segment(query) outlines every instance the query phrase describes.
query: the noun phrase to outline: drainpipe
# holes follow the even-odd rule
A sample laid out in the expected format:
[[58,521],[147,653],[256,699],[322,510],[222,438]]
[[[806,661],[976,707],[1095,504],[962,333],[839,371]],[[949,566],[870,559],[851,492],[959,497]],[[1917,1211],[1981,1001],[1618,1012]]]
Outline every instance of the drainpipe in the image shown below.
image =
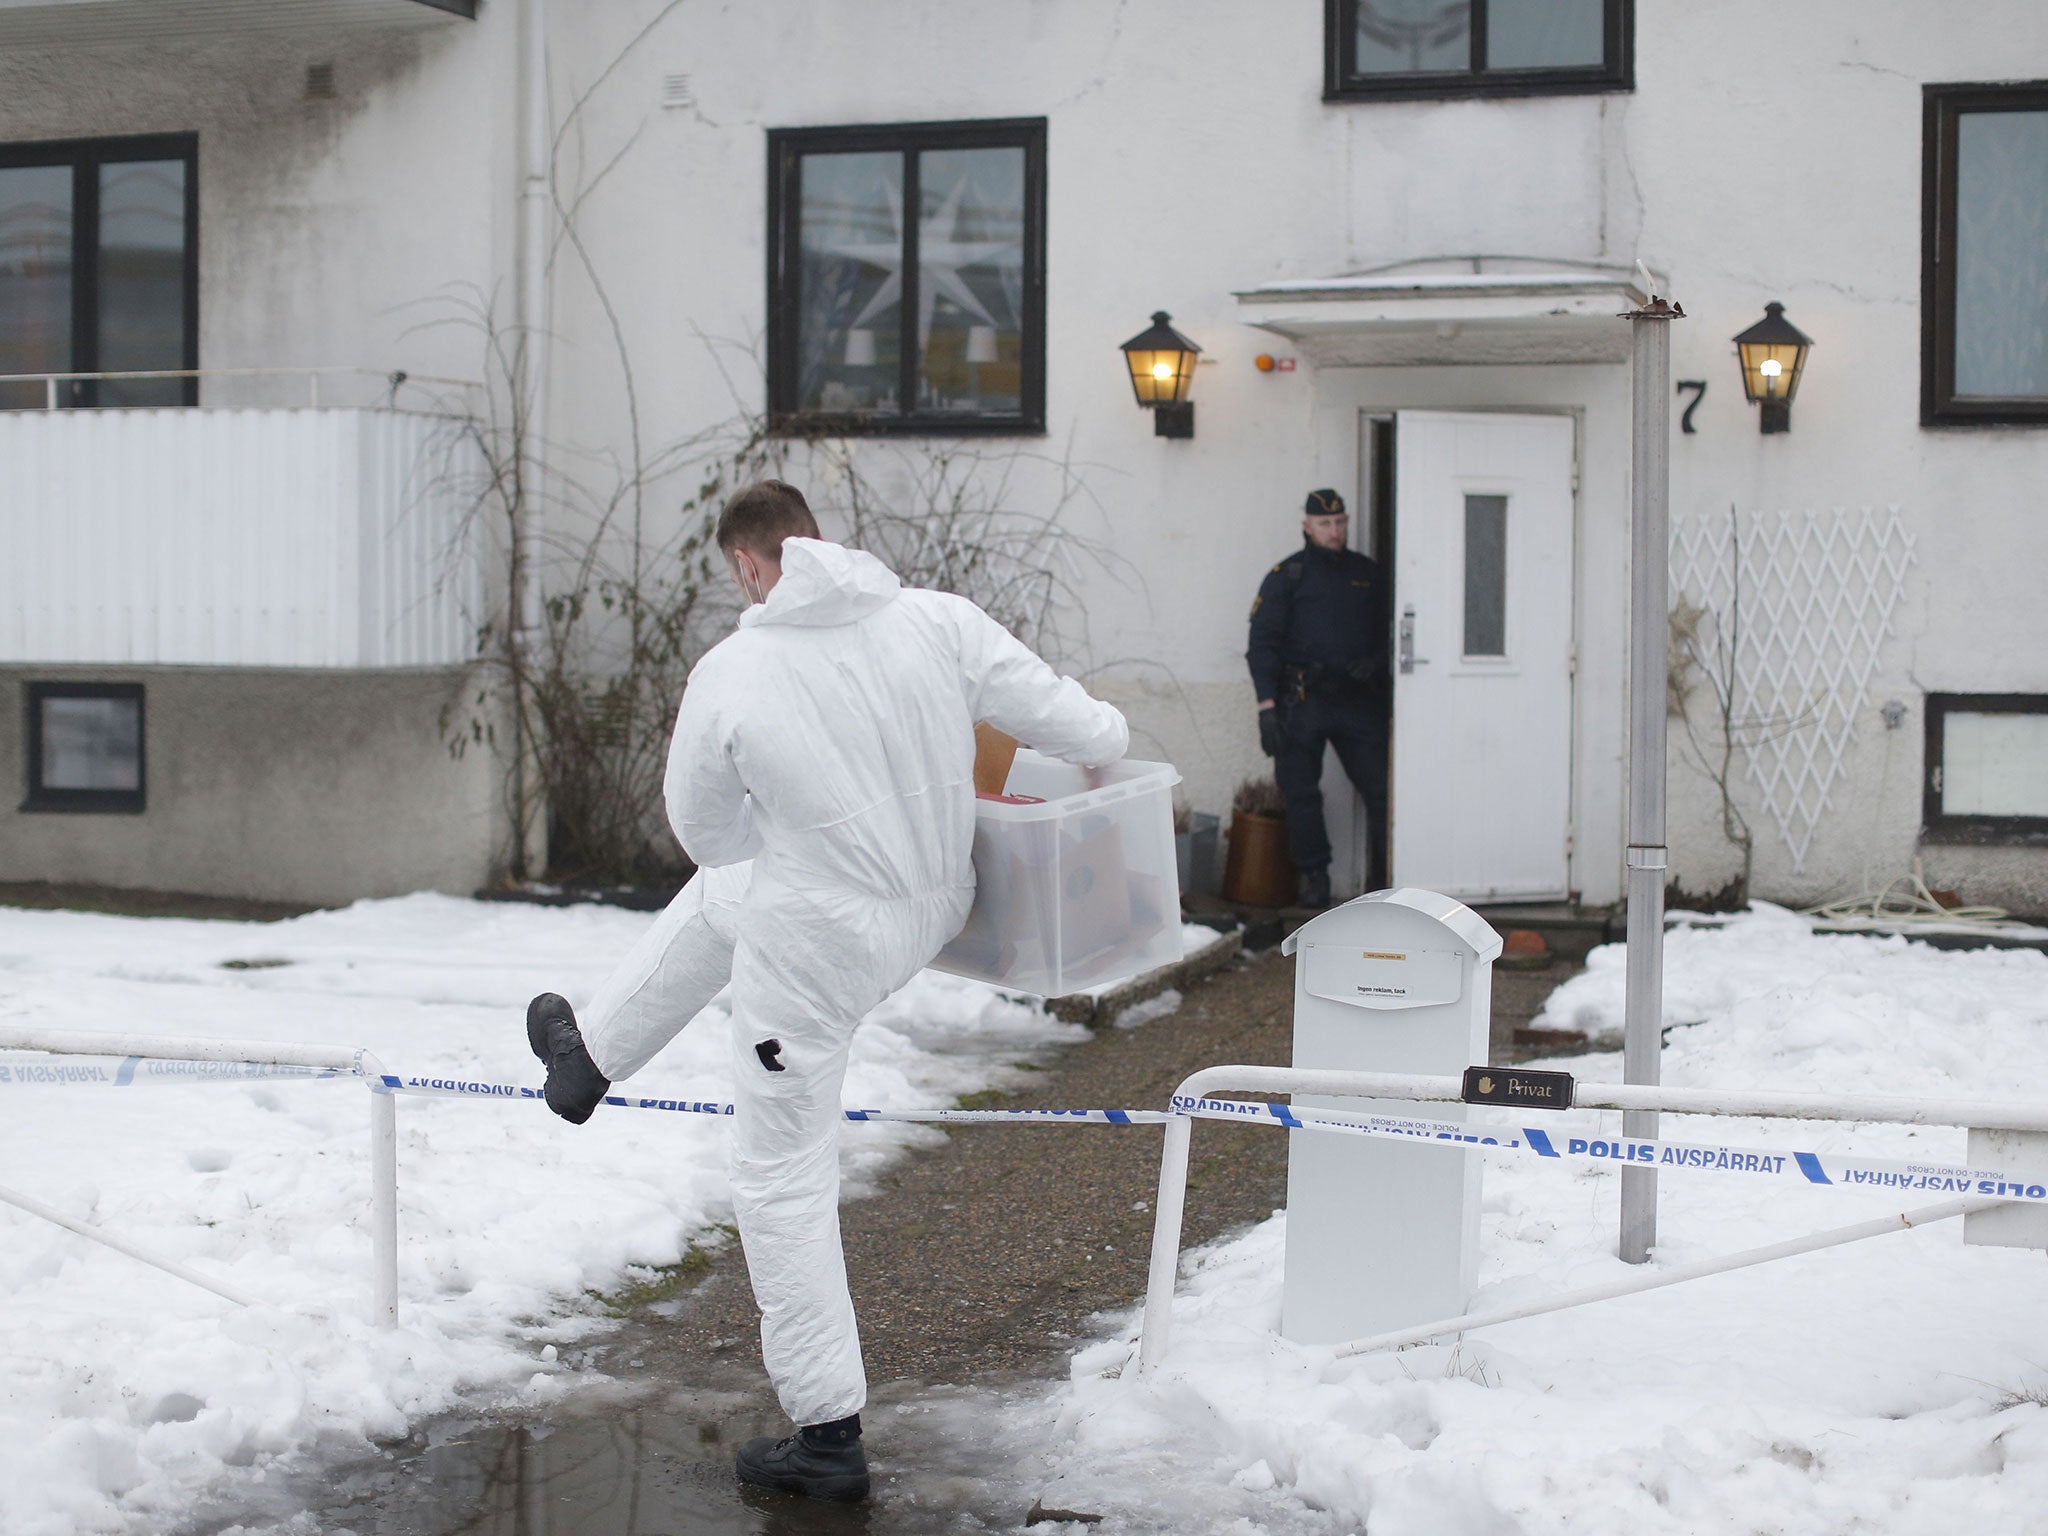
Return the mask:
[[[520,495],[513,516],[510,602],[513,645],[521,664],[532,663],[538,652],[542,614],[535,561],[543,512],[546,463],[549,344],[547,298],[550,139],[545,0],[524,0],[521,17],[524,89],[522,105],[518,315],[520,368],[517,383],[524,428],[521,438]],[[515,686],[514,873],[534,878],[546,872],[545,817],[539,803],[540,783],[536,765],[537,744],[530,736],[524,690]]]

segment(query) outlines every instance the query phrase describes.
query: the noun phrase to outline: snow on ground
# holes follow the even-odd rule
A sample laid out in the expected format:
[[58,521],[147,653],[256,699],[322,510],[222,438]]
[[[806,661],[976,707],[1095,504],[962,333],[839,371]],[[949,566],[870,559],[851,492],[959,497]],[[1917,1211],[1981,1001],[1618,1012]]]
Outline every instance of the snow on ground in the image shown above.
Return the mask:
[[[1074,1357],[1071,1383],[1038,1408],[1050,1444],[1046,1505],[1112,1515],[1098,1530],[1174,1528],[1163,1512],[1182,1510],[1182,1529],[1370,1531],[1372,1536],[1737,1532],[1954,1536],[2043,1530],[2048,1501],[2048,1263],[2040,1252],[1964,1246],[1955,1222],[1474,1333],[1459,1343],[1346,1359],[1278,1339],[1284,1215],[1187,1259],[1169,1361],[1149,1380],[1126,1368],[1136,1324]],[[1941,952],[1897,938],[1817,937],[1793,914],[1763,907],[1725,928],[1673,931],[1667,946],[1665,1083],[2038,1098],[2048,1080],[2048,957],[2029,951]],[[1634,1273],[1614,1256],[1618,1179],[1610,1170],[1498,1157],[1486,1165],[1478,1307],[1508,1305]],[[1662,1174],[1658,1262],[1685,1263],[1934,1201],[1938,1195],[1830,1190],[1673,1169]],[[1961,1130],[1665,1117],[1671,1139],[1840,1150],[1962,1163]],[[1600,1032],[1621,1027],[1624,952],[1611,946],[1549,1000],[1545,1021]],[[1554,1063],[1591,1079],[1619,1080],[1618,1055]],[[1574,1111],[1542,1123],[1618,1130],[1618,1116]]]
[[[554,1353],[609,1326],[591,1292],[615,1289],[640,1267],[671,1264],[730,1213],[717,1120],[610,1108],[572,1129],[534,1103],[398,1099],[401,1328],[386,1334],[369,1327],[367,1091],[353,1080],[96,1087],[22,1082],[22,1056],[0,1056],[1,1184],[234,1285],[272,1304],[249,1312],[4,1205],[0,1212],[0,1530],[12,1536],[166,1528],[199,1492],[294,1447],[348,1448],[458,1403],[540,1401],[567,1385]],[[649,918],[591,906],[552,909],[416,895],[265,925],[0,910],[0,1022],[34,1027],[368,1046],[392,1072],[538,1084],[522,1028],[526,1000],[545,989],[584,1001]],[[1008,1063],[1087,1033],[973,983],[927,973],[877,1010],[856,1038],[847,1099],[868,1107],[933,1105],[1010,1078]],[[632,1082],[637,1094],[726,1098],[715,1010]],[[849,1129],[845,1169],[856,1186],[933,1130],[873,1124]]]

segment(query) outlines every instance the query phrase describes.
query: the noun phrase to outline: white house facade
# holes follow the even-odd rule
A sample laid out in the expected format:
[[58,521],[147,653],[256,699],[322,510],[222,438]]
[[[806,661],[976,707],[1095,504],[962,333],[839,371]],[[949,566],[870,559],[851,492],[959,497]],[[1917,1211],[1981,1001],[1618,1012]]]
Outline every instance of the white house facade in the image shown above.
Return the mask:
[[[1395,584],[1394,878],[1479,900],[1619,899],[1624,845],[1631,413],[1628,321],[1651,287],[1685,308],[1671,332],[1674,650],[1673,880],[1706,894],[1738,870],[1715,773],[1754,840],[1754,894],[1804,903],[1883,884],[1921,859],[1929,884],[2034,913],[2048,911],[2048,533],[2035,505],[2048,465],[2048,12],[2026,1],[1845,0],[1394,0],[677,4],[641,0],[0,0],[0,687],[0,768],[21,790],[0,806],[0,876],[312,899],[487,883],[509,860],[503,754],[447,750],[479,687],[475,636],[513,601],[500,531],[470,516],[475,420],[505,411],[488,344],[513,336],[538,375],[531,441],[558,493],[520,532],[536,558],[567,540],[582,490],[636,479],[653,548],[693,489],[686,447],[766,427],[775,459],[842,528],[856,484],[915,508],[937,478],[1012,516],[1058,518],[1059,662],[1128,710],[1139,754],[1174,761],[1194,809],[1227,812],[1233,786],[1263,769],[1242,651],[1259,577],[1294,546],[1304,492],[1336,486]],[[1158,311],[1198,346],[1191,436],[1158,434],[1117,349]],[[1746,402],[1734,343],[1774,305],[1809,340],[1789,409]],[[1352,798],[1331,770],[1339,893],[1364,875]]]

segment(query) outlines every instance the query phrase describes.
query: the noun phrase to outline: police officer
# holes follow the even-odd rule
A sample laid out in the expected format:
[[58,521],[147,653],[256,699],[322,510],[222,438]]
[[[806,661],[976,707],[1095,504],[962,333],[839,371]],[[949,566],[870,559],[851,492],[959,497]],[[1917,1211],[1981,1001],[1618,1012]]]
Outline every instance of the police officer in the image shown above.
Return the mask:
[[1261,748],[1275,760],[1275,777],[1285,799],[1290,852],[1300,875],[1300,904],[1318,909],[1330,904],[1329,849],[1320,786],[1326,744],[1335,746],[1340,763],[1363,800],[1370,838],[1369,883],[1375,889],[1386,885],[1386,816],[1391,684],[1388,668],[1388,592],[1378,563],[1347,546],[1348,519],[1343,498],[1333,489],[1309,492],[1302,521],[1304,547],[1272,568],[1263,581],[1251,612],[1247,659],[1257,696]]

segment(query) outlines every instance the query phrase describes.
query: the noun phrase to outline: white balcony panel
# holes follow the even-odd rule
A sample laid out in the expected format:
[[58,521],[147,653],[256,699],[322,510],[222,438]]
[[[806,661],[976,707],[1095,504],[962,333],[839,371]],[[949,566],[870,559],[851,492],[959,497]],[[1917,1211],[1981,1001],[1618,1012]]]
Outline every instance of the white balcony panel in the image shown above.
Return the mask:
[[481,570],[467,515],[479,480],[474,453],[458,422],[384,410],[171,410],[0,412],[0,662],[371,668],[455,664],[473,657],[483,610]]
[[259,32],[329,32],[344,28],[418,27],[445,24],[474,14],[474,5],[466,0],[0,0],[0,45],[20,46],[89,44]]

